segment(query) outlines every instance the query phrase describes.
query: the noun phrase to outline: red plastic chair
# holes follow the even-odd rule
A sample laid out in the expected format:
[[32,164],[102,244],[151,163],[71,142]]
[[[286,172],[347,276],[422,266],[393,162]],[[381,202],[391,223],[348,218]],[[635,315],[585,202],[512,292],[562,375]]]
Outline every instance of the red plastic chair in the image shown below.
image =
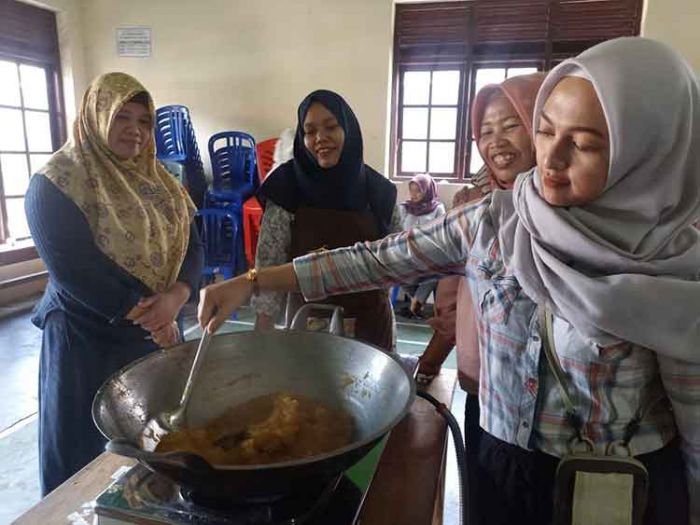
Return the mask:
[[[263,211],[262,207],[256,197],[254,196],[245,201],[243,208],[243,227],[245,251],[246,258],[249,268],[255,268],[255,257]],[[260,183],[262,183],[271,170],[274,162],[274,150],[278,139],[274,138],[260,142],[256,144],[256,150],[258,173]]]

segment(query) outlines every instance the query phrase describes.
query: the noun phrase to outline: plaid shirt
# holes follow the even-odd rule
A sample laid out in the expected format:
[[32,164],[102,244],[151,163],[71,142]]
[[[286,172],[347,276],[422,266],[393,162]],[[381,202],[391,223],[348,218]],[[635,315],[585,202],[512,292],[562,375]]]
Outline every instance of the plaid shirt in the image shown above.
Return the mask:
[[[444,217],[421,227],[373,242],[358,243],[351,247],[309,255],[294,260],[294,267],[302,293],[309,302],[332,295],[409,283],[449,274],[466,274],[478,313],[481,359],[480,382],[481,426],[494,437],[528,450],[536,449],[558,457],[566,454],[574,431],[565,420],[565,410],[556,381],[549,370],[543,352],[536,304],[523,292],[515,276],[508,273],[501,256],[496,233],[489,212],[490,196],[477,204],[456,208]],[[680,433],[685,454],[695,524],[700,524],[700,365],[676,360],[627,342],[603,348],[582,339],[565,319],[554,317],[554,338],[556,351],[569,380],[568,386],[585,421],[584,432],[594,443],[599,453],[604,453],[607,443],[622,439],[627,424],[639,413],[644,414],[639,431],[629,443],[634,456],[658,450]]]

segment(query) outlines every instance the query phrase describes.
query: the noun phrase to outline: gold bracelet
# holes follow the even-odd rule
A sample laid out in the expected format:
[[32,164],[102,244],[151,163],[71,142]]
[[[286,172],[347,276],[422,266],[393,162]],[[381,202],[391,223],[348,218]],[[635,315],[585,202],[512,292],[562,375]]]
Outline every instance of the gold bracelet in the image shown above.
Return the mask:
[[246,280],[251,283],[252,289],[252,295],[259,295],[258,273],[258,269],[253,268],[246,271]]

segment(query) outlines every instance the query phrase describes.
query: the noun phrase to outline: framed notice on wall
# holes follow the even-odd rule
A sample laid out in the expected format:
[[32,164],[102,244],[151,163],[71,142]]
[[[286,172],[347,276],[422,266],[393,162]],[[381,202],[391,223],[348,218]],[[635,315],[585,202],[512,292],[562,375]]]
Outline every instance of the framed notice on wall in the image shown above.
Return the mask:
[[125,26],[116,28],[116,33],[117,55],[120,57],[142,57],[140,58],[150,57],[152,53],[152,30],[150,27],[136,26]]

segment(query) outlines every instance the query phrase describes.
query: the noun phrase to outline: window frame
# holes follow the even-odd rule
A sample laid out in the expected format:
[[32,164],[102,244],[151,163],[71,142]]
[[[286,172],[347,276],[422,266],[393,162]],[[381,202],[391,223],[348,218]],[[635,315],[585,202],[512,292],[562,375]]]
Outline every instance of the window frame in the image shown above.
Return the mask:
[[[560,62],[608,39],[640,34],[643,0],[600,0],[596,6],[574,0],[502,0],[503,5],[497,5],[498,0],[463,0],[419,3],[400,3],[395,5],[391,90],[389,122],[389,179],[400,181],[409,179],[414,173],[401,171],[403,88],[403,73],[409,70],[430,72],[445,69],[461,70],[456,147],[455,171],[452,175],[432,174],[435,180],[462,183],[469,182],[473,175],[470,171],[472,139],[470,109],[475,95],[476,71],[485,67],[537,67],[538,71],[547,71]],[[510,9],[522,7],[525,19],[514,24],[493,19],[493,9],[501,10],[508,5]],[[611,12],[624,13],[624,17],[605,17]],[[426,168],[429,168],[429,149],[426,153]],[[430,144],[429,131],[425,143]]]
[[[7,16],[0,17],[0,60],[44,68],[46,76],[46,85],[48,101],[48,111],[51,148],[55,152],[66,140],[67,130],[63,88],[56,12],[46,8],[14,0],[0,0],[0,11]],[[9,235],[8,216],[2,177],[0,177],[0,233],[0,266],[19,263],[39,258],[31,237],[11,243],[7,242]],[[20,105],[3,105],[12,109],[19,109],[21,112],[25,151],[16,152],[24,155],[29,176],[32,176],[30,152],[28,146],[26,110],[24,100],[24,93],[20,91]]]
[[[22,117],[24,151],[14,150],[0,150],[0,154],[9,154],[24,155],[29,176],[33,175],[31,167],[31,154],[40,154],[51,155],[65,142],[65,115],[62,102],[63,98],[61,88],[59,69],[53,61],[46,61],[25,57],[20,54],[0,52],[0,61],[11,62],[15,64],[20,86],[19,99],[19,106],[14,105],[0,104],[0,108],[5,109],[20,110]],[[45,69],[48,109],[29,108],[25,104],[23,91],[21,87],[21,75],[19,67],[25,65]],[[28,141],[26,111],[48,114],[52,151],[35,151],[30,149]],[[14,199],[24,199],[26,195],[9,195],[5,193],[4,182],[0,166],[0,246],[5,246],[10,237],[7,201]],[[18,243],[30,240],[31,236],[12,239]]]
[[[409,180],[419,172],[401,172],[401,153],[404,142],[426,142],[426,171],[428,171],[430,159],[430,142],[454,143],[455,147],[453,163],[454,169],[451,175],[444,173],[436,174],[436,177],[442,180],[458,180],[458,175],[462,169],[461,163],[463,159],[461,153],[463,145],[461,141],[464,135],[463,130],[464,126],[469,124],[464,121],[463,102],[465,91],[464,87],[466,75],[462,64],[449,64],[445,63],[436,67],[428,68],[418,65],[408,65],[399,68],[397,81],[398,85],[395,137],[395,143],[393,164],[397,167],[393,178],[400,180]],[[428,104],[417,105],[413,104],[403,105],[403,74],[411,71],[429,72],[431,76],[430,87],[428,97]],[[457,104],[432,104],[432,74],[437,71],[458,71],[460,75],[458,90]],[[456,126],[454,139],[430,139],[431,108],[456,108]],[[428,108],[427,134],[426,139],[403,139],[402,135],[403,121],[403,111],[404,107],[415,108]]]

